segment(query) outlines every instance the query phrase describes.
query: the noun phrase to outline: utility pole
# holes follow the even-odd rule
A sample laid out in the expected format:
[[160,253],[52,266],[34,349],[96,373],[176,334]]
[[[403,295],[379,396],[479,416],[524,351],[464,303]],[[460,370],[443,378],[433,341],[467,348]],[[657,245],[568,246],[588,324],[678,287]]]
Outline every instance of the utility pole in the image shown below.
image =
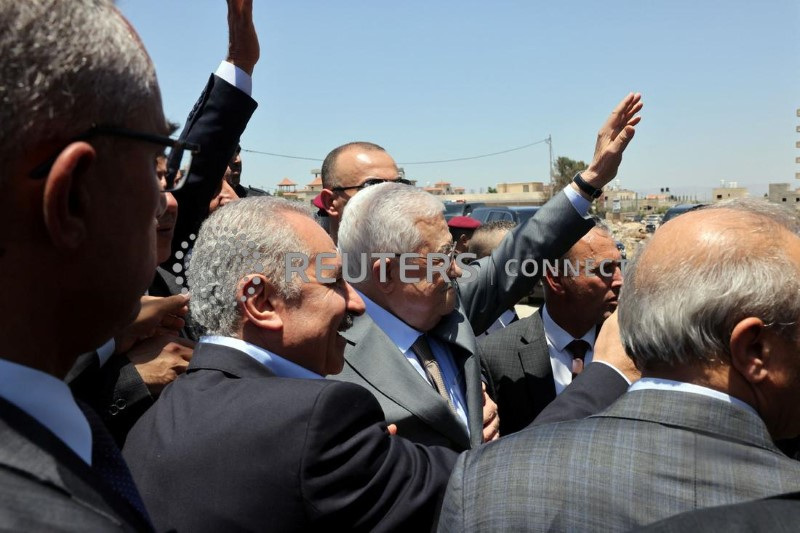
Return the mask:
[[551,134],[548,134],[548,137],[546,141],[549,147],[549,172],[550,184],[554,184],[553,158],[552,139]]

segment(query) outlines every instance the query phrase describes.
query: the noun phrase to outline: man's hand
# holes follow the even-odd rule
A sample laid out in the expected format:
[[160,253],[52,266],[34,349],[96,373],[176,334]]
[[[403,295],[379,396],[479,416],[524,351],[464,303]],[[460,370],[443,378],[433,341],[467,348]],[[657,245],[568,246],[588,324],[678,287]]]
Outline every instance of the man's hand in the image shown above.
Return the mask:
[[136,319],[130,324],[115,338],[116,348],[116,353],[124,353],[130,350],[135,343],[154,335],[176,335],[185,324],[184,318],[188,312],[189,295],[180,294],[168,297],[141,296],[141,309]]
[[136,344],[132,349],[125,354],[134,365],[151,394],[154,398],[158,396],[166,385],[173,381],[186,370],[193,353],[194,342],[179,337],[167,335],[162,335],[149,338]]
[[627,355],[621,342],[617,311],[616,311],[605,320],[595,343],[593,361],[604,362],[614,367],[626,376],[630,382],[635,382],[641,377],[641,373],[635,366],[632,359]]
[[499,419],[497,406],[493,400],[487,395],[485,383],[482,383],[483,399],[483,441],[484,443],[499,439],[500,435],[499,430],[500,419]]
[[[593,161],[585,171],[581,172],[582,178],[592,186],[599,189],[605,186],[616,176],[618,168],[621,162],[623,152],[635,134],[634,126],[640,122],[641,117],[636,115],[643,106],[640,93],[629,93],[616,107],[598,133]],[[577,191],[581,191],[573,184]]]
[[252,76],[254,67],[260,56],[260,47],[252,16],[252,0],[227,0],[228,8],[229,47],[227,61],[243,70]]

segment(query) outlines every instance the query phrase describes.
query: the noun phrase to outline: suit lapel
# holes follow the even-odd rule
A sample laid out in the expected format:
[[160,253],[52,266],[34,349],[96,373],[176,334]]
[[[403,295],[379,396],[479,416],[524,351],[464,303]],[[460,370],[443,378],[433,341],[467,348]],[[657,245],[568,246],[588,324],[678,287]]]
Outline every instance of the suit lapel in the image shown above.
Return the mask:
[[532,314],[526,321],[527,326],[521,334],[521,340],[517,354],[529,385],[527,390],[534,391],[535,398],[531,398],[539,410],[556,398],[555,385],[550,357],[540,312]]
[[346,352],[347,362],[359,375],[373,387],[437,431],[464,448],[470,448],[470,443],[466,430],[449,408],[447,404],[421,375],[415,370],[388,336],[365,314],[355,319],[353,327],[342,333],[351,345]]
[[[463,308],[452,312],[441,321],[430,333],[436,339],[449,346],[457,368],[463,373],[458,377],[464,381],[465,397],[467,405],[467,417],[469,430],[469,440],[472,448],[482,444],[483,413],[481,369],[478,359],[475,355],[477,348],[477,342],[470,324],[466,321]],[[462,428],[460,422],[457,427]]]

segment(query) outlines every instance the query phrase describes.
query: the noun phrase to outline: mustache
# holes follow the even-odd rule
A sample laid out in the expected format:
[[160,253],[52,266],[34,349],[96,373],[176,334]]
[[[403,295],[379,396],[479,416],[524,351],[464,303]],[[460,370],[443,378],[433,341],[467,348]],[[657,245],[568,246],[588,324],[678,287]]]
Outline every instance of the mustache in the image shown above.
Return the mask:
[[354,322],[354,316],[350,313],[346,313],[338,328],[338,332],[342,332],[346,331],[352,327]]

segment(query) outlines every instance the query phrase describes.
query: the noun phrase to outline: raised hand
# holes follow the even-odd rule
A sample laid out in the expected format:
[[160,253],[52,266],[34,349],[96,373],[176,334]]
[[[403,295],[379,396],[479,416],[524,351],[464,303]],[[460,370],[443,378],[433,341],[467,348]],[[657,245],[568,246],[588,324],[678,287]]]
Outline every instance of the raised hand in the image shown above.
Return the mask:
[[260,48],[257,34],[253,23],[252,10],[252,0],[227,0],[228,10],[229,47],[227,61],[240,68],[252,76],[254,67],[260,56]]
[[635,134],[635,126],[641,121],[641,116],[637,115],[643,106],[640,93],[629,93],[616,107],[598,133],[593,161],[586,170],[581,173],[582,178],[592,186],[599,189],[609,183],[616,175],[625,149]]

